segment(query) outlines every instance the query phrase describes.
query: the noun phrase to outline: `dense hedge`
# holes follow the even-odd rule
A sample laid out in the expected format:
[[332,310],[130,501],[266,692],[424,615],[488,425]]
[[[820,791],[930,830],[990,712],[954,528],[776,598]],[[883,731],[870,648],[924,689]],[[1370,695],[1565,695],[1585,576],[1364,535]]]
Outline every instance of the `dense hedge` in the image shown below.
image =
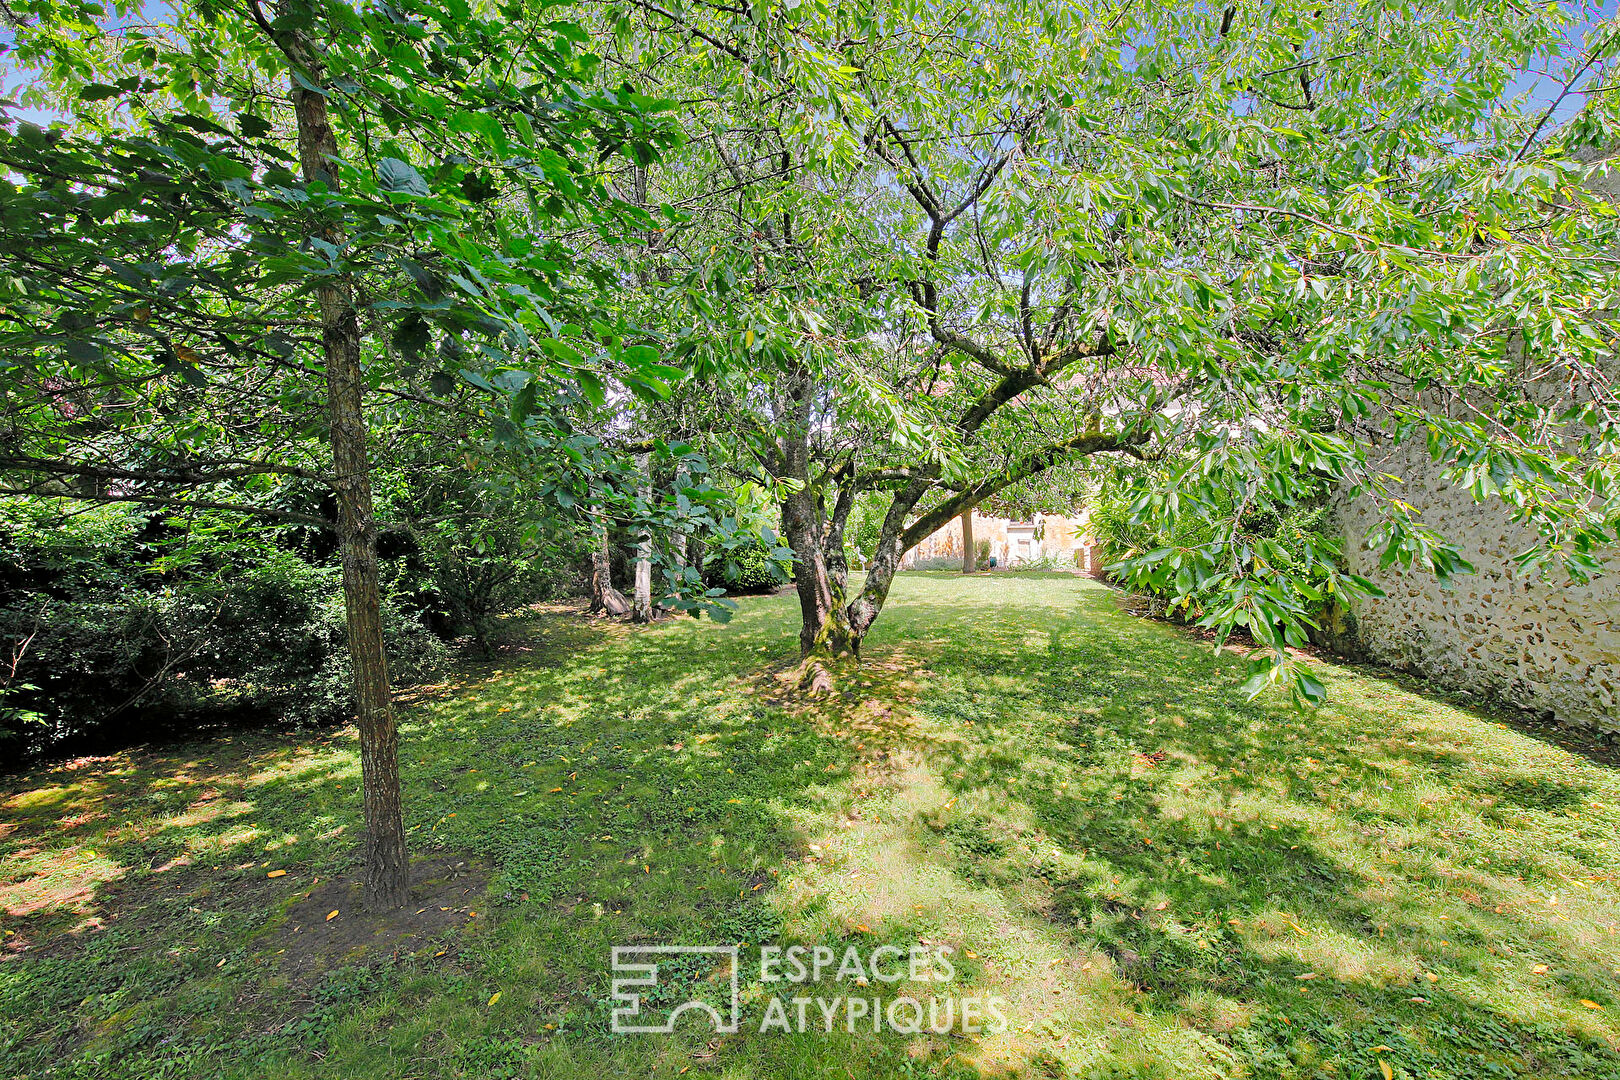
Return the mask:
[[[349,665],[340,572],[279,546],[273,533],[229,531],[229,522],[205,521],[176,525],[143,510],[104,505],[64,517],[59,507],[12,502],[0,509],[0,679],[0,759],[126,744],[244,719],[330,723],[349,714]],[[384,623],[393,676],[400,686],[417,681],[443,658],[444,646],[392,596],[385,602]]]
[[791,579],[791,565],[773,554],[772,549],[761,543],[741,544],[730,550],[714,548],[706,560],[703,570],[703,583],[710,588],[723,588],[730,594],[752,594],[773,592]]

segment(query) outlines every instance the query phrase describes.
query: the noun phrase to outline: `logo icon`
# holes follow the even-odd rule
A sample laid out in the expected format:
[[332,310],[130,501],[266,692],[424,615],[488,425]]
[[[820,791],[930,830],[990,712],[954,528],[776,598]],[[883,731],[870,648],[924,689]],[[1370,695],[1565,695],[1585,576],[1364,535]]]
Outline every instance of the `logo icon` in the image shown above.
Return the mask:
[[[736,1033],[739,1029],[739,947],[735,945],[713,946],[647,945],[643,946],[615,946],[612,951],[612,969],[616,976],[611,982],[611,996],[615,1005],[611,1018],[611,1031],[623,1034],[672,1034],[681,1015],[689,1011],[707,1013],[716,1033]],[[729,1001],[726,1016],[716,1003],[674,992],[674,984],[685,984],[688,989],[709,984],[700,970],[712,963],[703,958],[726,958],[729,962]],[[680,1000],[665,1012],[667,1001]]]

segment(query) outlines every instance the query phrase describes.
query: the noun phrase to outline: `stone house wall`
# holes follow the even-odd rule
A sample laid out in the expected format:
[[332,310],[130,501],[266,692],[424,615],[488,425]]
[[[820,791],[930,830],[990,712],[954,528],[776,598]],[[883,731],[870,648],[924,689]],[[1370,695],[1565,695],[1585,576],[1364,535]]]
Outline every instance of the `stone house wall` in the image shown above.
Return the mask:
[[[1082,569],[1095,569],[1094,542],[1084,526],[1087,518],[1083,510],[1078,517],[1038,514],[1034,522],[1014,522],[1005,518],[982,515],[975,511],[973,517],[974,544],[988,543],[992,555],[1003,568],[1019,560],[1009,528],[1021,536],[1034,527],[1036,549],[1033,554],[1073,558],[1079,552]],[[902,568],[913,568],[920,562],[936,559],[962,559],[962,543],[959,519],[953,519],[920,542],[902,558]]]

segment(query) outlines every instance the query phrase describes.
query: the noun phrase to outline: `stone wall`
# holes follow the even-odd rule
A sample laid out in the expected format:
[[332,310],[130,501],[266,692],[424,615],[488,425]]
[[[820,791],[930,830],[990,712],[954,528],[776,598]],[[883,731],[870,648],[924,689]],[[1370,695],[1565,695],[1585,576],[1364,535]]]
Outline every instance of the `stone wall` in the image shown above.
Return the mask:
[[1423,520],[1460,548],[1477,573],[1457,576],[1443,587],[1429,571],[1379,570],[1378,555],[1360,545],[1375,517],[1368,501],[1359,500],[1341,508],[1348,569],[1376,581],[1389,595],[1357,604],[1350,633],[1355,645],[1371,659],[1430,678],[1441,685],[1488,695],[1574,723],[1620,732],[1620,560],[1610,560],[1615,571],[1583,586],[1516,575],[1512,556],[1530,545],[1534,534],[1512,522],[1499,502],[1476,504],[1467,491],[1447,485],[1420,445],[1407,445],[1387,459],[1383,470],[1405,478],[1400,497],[1420,509]]

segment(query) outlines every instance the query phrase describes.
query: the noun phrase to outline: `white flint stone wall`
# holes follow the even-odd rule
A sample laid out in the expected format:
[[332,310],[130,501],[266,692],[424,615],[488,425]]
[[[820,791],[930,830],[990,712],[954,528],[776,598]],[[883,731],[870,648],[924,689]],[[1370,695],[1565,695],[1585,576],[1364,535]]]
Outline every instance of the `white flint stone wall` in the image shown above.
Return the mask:
[[1469,493],[1446,483],[1421,446],[1409,444],[1394,453],[1383,469],[1405,478],[1400,497],[1420,509],[1423,520],[1460,548],[1477,573],[1457,576],[1444,586],[1427,570],[1380,570],[1377,553],[1360,545],[1374,519],[1365,498],[1341,508],[1348,568],[1379,583],[1388,596],[1360,602],[1355,609],[1354,641],[1372,660],[1425,676],[1441,685],[1494,697],[1577,724],[1620,732],[1620,560],[1610,558],[1613,571],[1585,586],[1517,574],[1512,556],[1530,545],[1534,534],[1512,522],[1499,501],[1476,505]]

